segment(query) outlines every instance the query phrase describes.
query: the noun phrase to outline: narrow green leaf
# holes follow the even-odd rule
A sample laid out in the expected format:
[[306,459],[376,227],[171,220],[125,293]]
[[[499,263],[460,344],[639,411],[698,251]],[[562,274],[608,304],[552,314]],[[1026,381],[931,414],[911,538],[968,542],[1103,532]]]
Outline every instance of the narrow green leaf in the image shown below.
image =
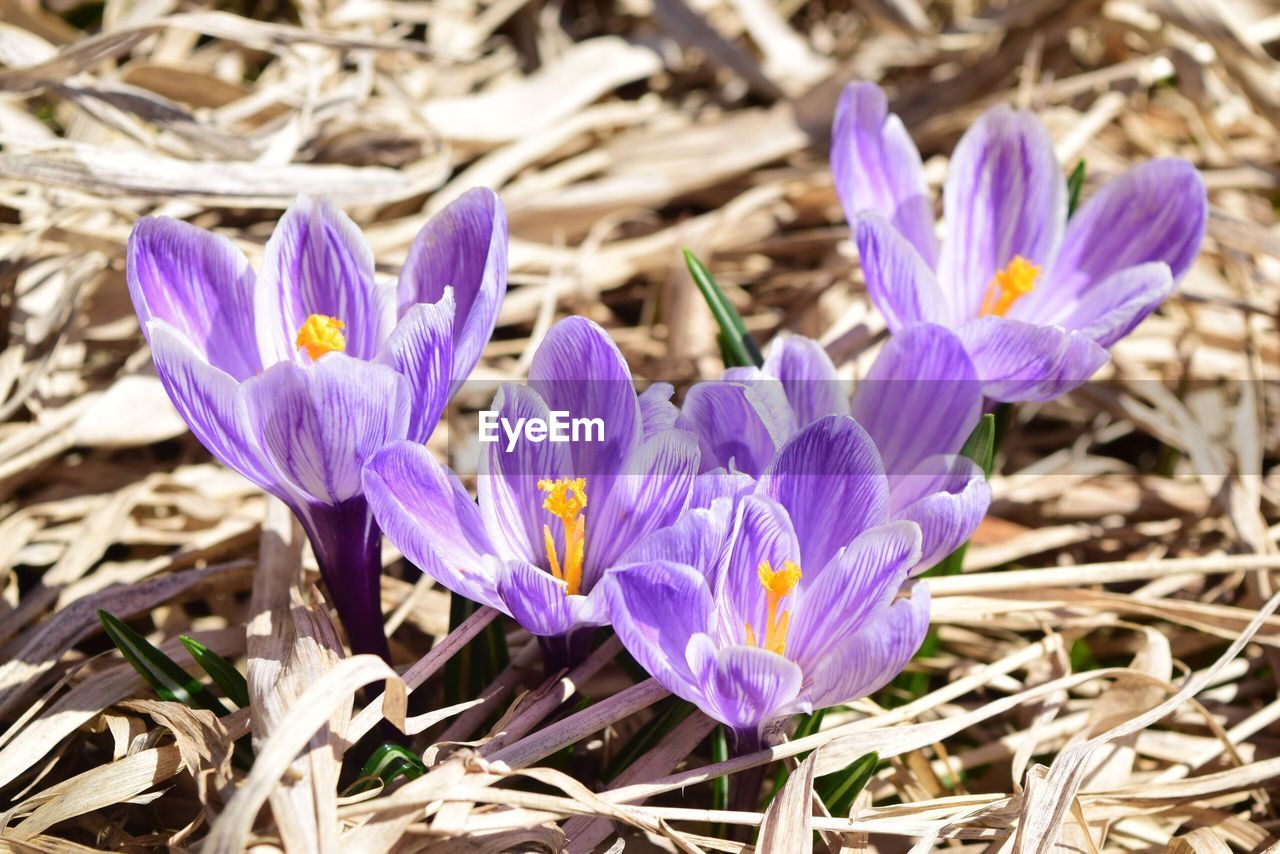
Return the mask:
[[105,632],[124,657],[155,690],[162,699],[181,703],[189,707],[207,709],[220,716],[226,714],[228,709],[211,691],[143,637],[117,618],[105,611],[99,610],[98,615]]
[[848,815],[856,798],[869,782],[874,773],[879,762],[879,758],[877,752],[871,752],[857,759],[842,771],[826,776],[819,792],[824,804],[833,817],[842,817]]
[[979,423],[967,439],[960,452],[964,456],[977,463],[988,477],[992,474],[994,462],[995,444],[997,428],[995,416],[991,413],[985,413]]
[[239,708],[247,707],[250,703],[246,679],[231,663],[208,647],[185,635],[181,635],[179,639],[196,663],[200,665],[219,687],[227,698]]
[[1081,194],[1085,179],[1086,169],[1086,160],[1080,159],[1072,171],[1067,181],[1068,193],[1068,217],[1072,217],[1078,208]]
[[[711,732],[711,763],[726,762],[729,756],[726,727],[719,725]],[[711,780],[712,793],[711,810],[727,810],[729,799],[729,777],[721,776]],[[718,823],[713,826],[711,835],[715,837],[723,837],[725,832],[723,825]]]
[[380,780],[384,787],[402,776],[408,779],[416,779],[426,774],[426,768],[423,762],[413,751],[401,744],[394,742],[387,742],[377,747],[362,767],[357,780],[344,792],[344,797],[367,791],[375,787],[375,780]]
[[705,266],[688,248],[683,250],[687,266],[695,282],[708,305],[720,329],[718,338],[726,367],[760,367],[763,363],[763,356],[758,346],[747,330],[741,317]]

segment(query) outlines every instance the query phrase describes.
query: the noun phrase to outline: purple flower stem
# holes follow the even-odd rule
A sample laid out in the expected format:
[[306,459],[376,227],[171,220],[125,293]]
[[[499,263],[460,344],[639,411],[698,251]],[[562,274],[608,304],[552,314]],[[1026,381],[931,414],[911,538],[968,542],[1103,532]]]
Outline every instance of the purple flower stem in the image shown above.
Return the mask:
[[575,667],[586,659],[591,650],[591,644],[597,627],[590,626],[556,636],[539,636],[537,640],[543,652],[544,672],[549,676],[563,670]]
[[344,628],[353,654],[374,654],[391,663],[390,651],[383,626],[380,591],[381,569],[381,532],[374,523],[365,498],[358,495],[340,504],[313,506],[304,522],[313,546],[324,582]]

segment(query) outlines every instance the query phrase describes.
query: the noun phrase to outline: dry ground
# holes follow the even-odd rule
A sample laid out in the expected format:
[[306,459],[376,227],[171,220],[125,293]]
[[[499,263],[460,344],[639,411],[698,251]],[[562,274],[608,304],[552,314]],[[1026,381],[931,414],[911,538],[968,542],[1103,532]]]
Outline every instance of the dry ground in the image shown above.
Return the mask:
[[[820,337],[851,375],[865,367],[884,324],[869,308],[825,165],[826,131],[839,85],[855,76],[882,82],[922,147],[935,186],[959,134],[986,105],[1008,100],[1040,111],[1066,164],[1087,159],[1090,189],[1128,165],[1154,156],[1183,155],[1204,170],[1213,212],[1203,254],[1176,297],[1119,347],[1101,382],[1050,406],[1019,408],[993,484],[998,499],[959,575],[935,583],[937,649],[913,665],[926,692],[827,715],[820,733],[778,751],[789,756],[823,744],[803,770],[826,775],[873,748],[886,760],[850,816],[812,818],[819,847],[854,850],[1260,851],[1280,838],[1273,796],[1280,791],[1280,620],[1272,615],[1280,533],[1280,434],[1276,426],[1280,299],[1280,13],[1262,1],[868,0],[855,4],[761,0],[621,0],[617,4],[507,0],[235,2],[218,9],[168,1],[0,0],[0,810],[0,848],[23,850],[287,847],[291,850],[592,850],[618,838],[680,850],[738,850],[714,821],[754,823],[758,815],[710,815],[714,778],[743,765],[714,766],[703,716],[687,717],[604,790],[601,769],[651,718],[661,692],[633,682],[609,643],[579,671],[543,686],[527,637],[507,626],[511,661],[482,708],[439,721],[447,696],[439,672],[414,692],[408,712],[433,773],[374,795],[339,796],[338,755],[378,714],[352,715],[354,689],[387,675],[363,659],[346,662],[313,573],[303,574],[289,517],[211,459],[177,421],[155,377],[124,287],[123,250],[132,221],[148,212],[179,216],[234,237],[256,260],[278,214],[298,192],[330,194],[365,227],[383,270],[393,273],[425,217],[472,184],[498,188],[512,217],[511,290],[478,376],[518,378],[550,321],[577,311],[608,326],[642,378],[682,381],[719,373],[713,325],[679,260],[686,245],[708,260],[760,341],[785,328]],[[185,663],[177,635],[193,634],[249,672],[253,709],[220,718],[156,699],[100,633],[95,609],[113,611]],[[396,661],[417,683],[459,645],[448,633],[449,601],[389,552],[385,602]],[[770,811],[762,849],[801,851],[811,801],[802,772]],[[258,753],[251,775],[228,765],[229,741],[252,729]],[[483,723],[509,707],[486,744],[460,749],[432,745],[487,737]],[[474,389],[455,402],[452,419],[486,402]]]

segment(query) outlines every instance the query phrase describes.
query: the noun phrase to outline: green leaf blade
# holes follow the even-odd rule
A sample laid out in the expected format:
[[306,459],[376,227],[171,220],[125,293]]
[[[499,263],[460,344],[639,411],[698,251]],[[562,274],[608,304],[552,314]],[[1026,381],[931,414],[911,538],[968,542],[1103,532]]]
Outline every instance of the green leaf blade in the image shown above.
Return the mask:
[[220,716],[225,715],[228,711],[225,705],[198,680],[130,627],[106,611],[98,610],[98,615],[105,632],[124,657],[162,699],[181,703],[189,707],[209,710]]
[[181,635],[179,639],[195,662],[200,665],[223,692],[228,699],[240,709],[248,706],[250,701],[246,679],[232,664],[205,645],[185,635]]
[[683,249],[686,264],[694,281],[711,311],[719,327],[719,342],[726,367],[760,367],[763,363],[763,356],[758,346],[747,330],[741,316],[734,307],[707,268],[689,249]]

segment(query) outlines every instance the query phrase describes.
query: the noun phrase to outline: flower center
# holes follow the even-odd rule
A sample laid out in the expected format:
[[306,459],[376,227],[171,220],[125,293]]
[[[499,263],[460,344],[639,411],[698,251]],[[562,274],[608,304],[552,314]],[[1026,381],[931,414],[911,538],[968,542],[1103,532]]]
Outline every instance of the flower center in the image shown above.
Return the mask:
[[781,570],[773,570],[769,561],[763,561],[758,568],[759,580],[766,594],[766,606],[767,610],[763,641],[758,643],[756,634],[749,622],[746,626],[746,645],[757,646],[780,655],[784,653],[789,617],[789,611],[778,612],[778,606],[782,598],[791,593],[800,580],[802,574],[799,565],[791,561],[785,561]]
[[1032,291],[1041,272],[1041,267],[1032,263],[1020,255],[1016,255],[1005,268],[997,271],[988,285],[980,311],[980,316],[1004,316],[1016,301]]
[[345,338],[341,331],[346,325],[339,319],[319,314],[311,314],[300,328],[296,340],[296,347],[305,350],[313,361],[330,352],[344,352],[346,345]]
[[581,585],[585,540],[585,518],[581,515],[587,504],[585,488],[585,478],[570,479],[540,480],[536,486],[548,495],[543,501],[543,508],[559,519],[563,528],[565,550],[563,564],[558,556],[555,539],[549,525],[543,526],[545,548],[553,577],[566,582],[566,595],[578,594]]

